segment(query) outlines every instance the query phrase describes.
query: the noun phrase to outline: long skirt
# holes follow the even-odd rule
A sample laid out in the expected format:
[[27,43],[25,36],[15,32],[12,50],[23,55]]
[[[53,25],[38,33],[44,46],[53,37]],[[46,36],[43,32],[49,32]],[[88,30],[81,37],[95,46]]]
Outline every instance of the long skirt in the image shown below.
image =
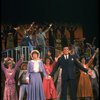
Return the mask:
[[11,84],[13,85],[5,85],[4,93],[4,97],[3,100],[18,100],[17,92],[16,89],[15,84]]
[[41,74],[39,73],[30,73],[30,81],[28,87],[28,89],[27,100],[46,100],[44,94],[42,82]]
[[92,85],[88,75],[83,72],[81,72],[78,86],[77,93],[77,97],[93,97]]
[[47,79],[45,78],[44,77],[43,82],[44,91],[46,99],[56,99],[57,98],[57,94],[55,86],[52,78],[51,79]]

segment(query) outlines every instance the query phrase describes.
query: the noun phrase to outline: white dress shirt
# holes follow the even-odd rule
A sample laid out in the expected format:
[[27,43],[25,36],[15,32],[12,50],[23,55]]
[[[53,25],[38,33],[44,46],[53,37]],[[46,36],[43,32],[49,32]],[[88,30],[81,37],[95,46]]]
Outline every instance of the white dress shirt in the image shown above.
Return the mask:
[[64,55],[64,58],[67,59],[69,58],[69,55]]

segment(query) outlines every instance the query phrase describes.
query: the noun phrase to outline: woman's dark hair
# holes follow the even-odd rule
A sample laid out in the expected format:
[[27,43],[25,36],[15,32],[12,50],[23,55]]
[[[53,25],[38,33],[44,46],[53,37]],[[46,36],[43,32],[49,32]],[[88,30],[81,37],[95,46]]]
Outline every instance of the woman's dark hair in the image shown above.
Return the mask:
[[54,63],[53,62],[51,58],[49,57],[45,57],[44,62],[45,64],[46,62],[46,60],[49,59],[50,60],[50,64]]

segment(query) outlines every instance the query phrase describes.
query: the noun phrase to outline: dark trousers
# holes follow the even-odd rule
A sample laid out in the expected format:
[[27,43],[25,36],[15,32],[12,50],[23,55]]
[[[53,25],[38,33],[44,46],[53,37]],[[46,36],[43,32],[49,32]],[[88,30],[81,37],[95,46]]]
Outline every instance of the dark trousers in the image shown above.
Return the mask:
[[99,100],[99,85],[97,81],[97,78],[93,78],[95,79],[91,78],[91,81],[93,90],[94,100]]
[[61,91],[61,95],[60,100],[67,100],[67,91],[68,83],[69,81],[70,89],[70,94],[71,100],[77,100],[76,91],[76,80],[75,79],[65,80],[62,79]]

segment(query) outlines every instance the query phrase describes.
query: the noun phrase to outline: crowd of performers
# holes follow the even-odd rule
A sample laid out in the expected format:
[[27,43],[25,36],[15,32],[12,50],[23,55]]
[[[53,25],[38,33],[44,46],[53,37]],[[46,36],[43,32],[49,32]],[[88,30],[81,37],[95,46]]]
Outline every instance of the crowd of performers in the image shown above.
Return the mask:
[[[26,62],[24,62],[24,55],[22,55],[19,61],[15,63],[12,57],[7,57],[1,60],[1,67],[4,73],[5,77],[5,82],[4,89],[3,100],[24,100],[26,97],[26,100],[67,100],[67,87],[69,87],[70,96],[71,100],[98,100],[99,94],[99,84],[98,76],[99,78],[98,70],[98,66],[96,60],[97,62],[98,56],[98,48],[94,50],[93,54],[91,54],[91,56],[89,59],[84,55],[79,58],[77,54],[73,48],[73,50],[68,47],[64,47],[60,54],[54,59],[49,55],[46,56],[45,59],[41,59],[40,56],[40,54],[38,50],[32,50],[30,55],[31,59],[30,61]],[[57,78],[57,82],[54,81],[54,76],[57,70],[58,70],[58,74],[56,78]],[[16,73],[18,76],[15,80]],[[18,72],[19,70],[19,74],[15,72],[17,71]],[[16,87],[19,87],[19,89],[16,89]]]
[[[31,53],[30,51],[29,57],[30,55],[30,60],[26,62],[25,60],[24,62],[24,54],[20,57],[19,61],[15,63],[14,58],[8,57],[2,57],[1,64],[2,73],[1,74],[1,78],[2,82],[1,83],[1,87],[3,94],[3,96],[1,93],[2,100],[98,100],[99,98],[99,50],[94,44],[88,43],[84,43],[84,39],[80,42],[78,41],[74,41],[72,37],[69,44],[68,40],[66,45],[64,40],[66,41],[64,33],[62,39],[63,43],[62,42],[63,47],[59,54],[55,56],[53,52],[48,49],[47,55],[40,55],[40,51],[38,49],[30,48],[31,43],[35,43],[34,42],[27,38],[29,34],[27,36],[27,33],[34,24],[32,23],[31,25],[26,31],[23,37],[20,45],[23,46],[29,46]],[[38,30],[37,39],[38,46],[45,46],[45,32],[49,31],[50,29],[51,33],[53,32],[53,28],[51,28],[52,24],[50,24],[48,28],[43,32],[42,28],[41,28],[34,30],[34,31]],[[50,46],[54,46],[54,39],[50,39],[52,41]],[[6,40],[4,45],[6,49],[7,42]],[[55,31],[59,33],[60,33],[59,28]],[[15,45],[17,46],[16,42]],[[59,36],[59,34],[56,35]],[[72,41],[71,40],[72,40],[73,40],[73,44]],[[71,30],[72,31],[75,29]],[[30,40],[31,42],[28,41]]]

